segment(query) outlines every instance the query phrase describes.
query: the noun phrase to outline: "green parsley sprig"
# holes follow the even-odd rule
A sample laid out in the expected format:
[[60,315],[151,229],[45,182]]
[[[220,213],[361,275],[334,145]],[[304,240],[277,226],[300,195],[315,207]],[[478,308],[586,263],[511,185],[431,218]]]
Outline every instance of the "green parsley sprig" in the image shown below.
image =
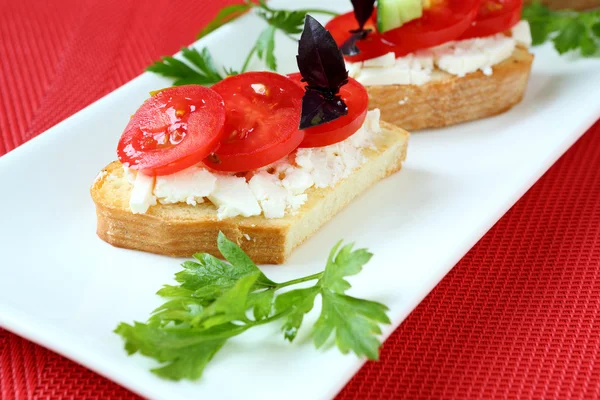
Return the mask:
[[524,8],[522,17],[530,23],[533,41],[533,45],[538,45],[544,43],[549,40],[553,42],[556,49],[561,55],[573,50],[579,50],[583,56],[592,56],[597,54],[600,38],[600,10],[594,10],[585,12],[567,11],[554,11],[539,3],[535,3]]
[[[248,0],[241,4],[231,5],[223,8],[216,16],[198,35],[198,39],[203,37],[247,12],[254,9],[257,15],[267,23],[266,27],[262,30],[239,70],[225,68],[225,75],[231,75],[246,72],[252,60],[256,58],[262,62],[270,70],[276,71],[277,67],[277,60],[275,56],[275,48],[276,44],[275,35],[277,31],[282,31],[288,38],[298,41],[297,35],[302,32],[305,16],[310,13],[336,16],[338,14],[332,11],[317,9],[305,9],[291,11],[271,8],[262,0],[257,3]],[[169,56],[163,57],[147,68],[147,70],[175,80],[173,86],[189,84],[197,84],[209,86],[223,80],[224,76],[218,72],[213,62],[210,52],[205,47],[200,51],[187,47],[182,49],[183,61]]]
[[163,57],[161,61],[156,62],[147,68],[147,70],[165,76],[175,79],[173,85],[176,86],[190,84],[198,84],[208,86],[220,81],[224,78],[217,70],[210,52],[205,48],[200,51],[192,48],[182,48],[182,56],[188,63],[170,56]]
[[[220,233],[218,237],[218,247],[227,262],[205,253],[194,254],[195,261],[184,262],[182,271],[175,275],[178,286],[165,285],[157,294],[169,300],[153,311],[147,323],[119,324],[115,331],[125,340],[125,349],[129,354],[140,353],[163,364],[151,371],[159,376],[171,380],[198,380],[213,356],[226,344],[227,340],[257,326],[281,321],[284,337],[291,342],[296,336],[306,314],[312,310],[317,296],[321,296],[322,304],[321,313],[312,330],[313,341],[317,348],[321,347],[333,336],[338,348],[345,354],[350,352],[376,360],[379,355],[381,324],[390,324],[386,305],[349,296],[345,293],[351,286],[345,278],[357,274],[373,255],[364,249],[353,250],[352,243],[341,247],[341,241],[332,249],[323,272],[282,283],[271,281],[237,245]],[[279,292],[284,289],[309,281],[317,281],[313,286]]]

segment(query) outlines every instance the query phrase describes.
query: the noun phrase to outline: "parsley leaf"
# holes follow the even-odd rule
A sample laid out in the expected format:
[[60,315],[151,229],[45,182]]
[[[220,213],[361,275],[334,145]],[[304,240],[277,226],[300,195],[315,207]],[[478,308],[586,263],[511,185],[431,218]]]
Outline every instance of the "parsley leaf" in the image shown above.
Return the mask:
[[533,45],[540,45],[547,41],[548,36],[551,32],[552,12],[550,9],[538,3],[533,3],[533,4],[523,9],[522,17],[529,22],[532,35],[532,41]]
[[323,304],[320,317],[315,324],[313,330],[313,341],[318,348],[324,345],[334,331],[336,343],[341,352],[345,354],[352,350],[358,357],[366,356],[372,360],[377,360],[379,356],[380,341],[374,336],[382,333],[378,323],[389,324],[391,320],[386,316],[387,307],[379,303],[360,299],[326,290],[321,291],[323,298]]
[[[275,35],[278,30],[293,40],[299,40],[293,36],[301,33],[305,17],[308,13],[322,14],[334,16],[338,13],[319,9],[287,10],[273,9],[267,6],[266,2],[260,0],[257,4],[249,0],[246,0],[242,3],[224,7],[197,35],[197,39],[204,37],[218,28],[234,20],[241,15],[252,9],[256,9],[256,15],[263,19],[268,25],[261,33],[254,44],[240,69],[224,68],[226,76],[235,75],[246,72],[255,56],[264,63],[267,68],[273,71],[277,69],[277,62],[275,54]],[[147,71],[153,72],[172,79],[174,86],[190,84],[198,84],[208,86],[215,84],[225,78],[215,67],[209,50],[205,48],[200,51],[190,48],[182,48],[183,61],[170,56],[163,57],[147,68]]]
[[289,35],[292,35],[302,33],[304,22],[307,12],[301,10],[295,11],[277,10],[273,10],[265,7],[257,12],[257,15],[264,19],[269,25],[284,32]]
[[344,278],[348,276],[356,275],[362,270],[362,266],[368,262],[373,255],[364,249],[352,251],[354,245],[350,244],[345,246],[338,252],[339,248],[343,242],[338,242],[331,252],[328,261],[324,274],[320,281],[321,285],[325,288],[336,293],[343,293],[351,287],[349,283]]
[[199,39],[207,35],[222,26],[235,19],[250,9],[253,6],[250,4],[235,4],[224,7],[220,10],[213,20],[208,23],[205,28],[201,30],[197,37]]
[[277,63],[274,51],[275,49],[275,34],[279,30],[292,40],[298,41],[299,39],[295,36],[303,31],[304,22],[308,12],[332,15],[336,15],[335,13],[324,10],[307,10],[309,9],[290,11],[270,8],[264,1],[259,1],[259,4],[254,6],[257,8],[256,15],[266,21],[268,25],[260,34],[254,46],[248,55],[242,67],[243,72],[247,70],[254,55],[263,62],[268,69],[275,71],[277,68]]
[[176,280],[181,283],[181,287],[192,290],[200,297],[209,297],[213,293],[218,293],[218,289],[227,289],[231,287],[242,278],[248,276],[256,274],[257,278],[255,283],[257,287],[264,288],[274,287],[276,284],[265,276],[249,257],[243,251],[240,247],[228,239],[221,233],[219,233],[218,240],[218,248],[221,253],[229,263],[221,260],[211,255],[204,253],[195,254],[194,257],[198,262],[187,261],[182,264],[184,270],[176,274]]
[[166,365],[151,370],[157,375],[166,379],[173,380],[178,380],[183,378],[193,380],[200,378],[207,364],[226,342],[226,339],[219,339],[193,346],[187,347],[175,353],[177,355],[174,359],[169,361]]
[[323,346],[331,335],[335,334],[336,343],[342,354],[352,351],[359,356],[366,356],[370,359],[378,359],[378,350],[381,342],[374,336],[382,333],[378,323],[389,325],[390,321],[386,314],[387,307],[380,303],[359,299],[344,294],[352,286],[343,278],[358,274],[362,268],[371,258],[372,254],[364,249],[353,251],[353,245],[349,244],[341,248],[338,253],[341,241],[331,251],[325,271],[318,283],[321,289],[323,304],[321,314],[313,329],[313,340],[317,347]]
[[582,35],[586,34],[586,27],[578,20],[573,19],[566,22],[564,26],[553,40],[556,49],[561,55],[571,50],[577,49],[580,45],[580,42]]
[[244,271],[245,274],[258,274],[257,280],[257,284],[263,287],[271,287],[277,284],[265,276],[256,265],[238,245],[231,241],[221,232],[218,233],[218,248],[220,252],[224,257],[232,265],[229,267],[236,271]]
[[594,24],[591,29],[592,29],[593,34],[598,38],[600,38],[600,22],[598,22]]
[[154,359],[163,364],[151,371],[161,377],[172,380],[188,379],[193,380],[200,378],[206,365],[224,344],[236,327],[232,324],[220,326],[214,329],[202,332],[179,328],[161,328],[146,324],[135,322],[133,326],[122,322],[114,331],[126,340],[126,349],[129,355],[138,352]]
[[[207,304],[196,298],[192,294],[188,297],[181,297],[174,298],[154,310],[148,322],[154,326],[167,326],[172,323],[179,324],[190,324],[195,317],[199,315]],[[162,296],[162,289],[160,292]]]
[[[218,239],[218,249],[227,261],[202,253],[194,255],[195,261],[183,262],[184,270],[176,274],[177,285],[166,285],[157,292],[168,301],[153,311],[147,323],[119,324],[114,332],[123,337],[127,354],[139,353],[156,360],[160,365],[151,371],[162,378],[173,380],[199,379],[208,363],[229,339],[253,327],[281,320],[285,339],[293,341],[301,327],[305,315],[313,309],[316,297],[321,294],[323,302],[321,314],[312,331],[314,342],[320,348],[333,334],[340,350],[344,353],[351,352],[376,360],[380,343],[377,336],[381,334],[380,324],[389,323],[385,306],[378,303],[349,296],[344,292],[351,287],[345,278],[357,274],[371,257],[370,253],[363,249],[354,251],[352,245],[341,247],[341,242],[336,245],[330,255],[324,272],[278,284],[265,276],[240,247],[220,233]],[[278,294],[280,289],[315,280],[315,285]]]
[[294,340],[303,321],[304,315],[311,311],[314,305],[314,301],[319,292],[319,288],[315,286],[304,289],[298,289],[290,291],[278,296],[275,303],[276,312],[282,313],[288,310],[287,316],[285,317],[282,329],[285,339],[291,342]]
[[236,284],[227,290],[219,297],[191,320],[190,324],[195,327],[208,328],[235,321],[248,321],[245,314],[247,309],[248,297],[254,284],[258,278],[258,274],[251,274],[243,277],[236,282]]
[[253,315],[256,320],[261,320],[269,317],[272,311],[273,307],[273,302],[275,294],[275,290],[265,290],[264,291],[251,293],[248,298],[248,303],[249,307],[253,310]]
[[277,69],[277,62],[274,54],[275,44],[275,36],[276,28],[273,26],[269,26],[261,32],[258,38],[255,46],[258,57],[263,60],[268,68],[273,71]]
[[554,11],[539,3],[534,3],[524,8],[523,13],[523,18],[529,22],[531,29],[533,45],[539,45],[549,40],[553,42],[556,49],[560,54],[564,54],[570,51],[579,50],[582,56],[592,56],[597,54],[598,46],[598,39],[600,39],[600,11],[596,10],[584,12],[566,11]]
[[591,32],[585,32],[582,36],[580,40],[580,50],[582,55],[587,57],[592,56],[596,53],[598,49],[598,45],[596,41],[590,33]]
[[216,68],[209,50],[205,48],[200,51],[192,48],[182,48],[182,56],[186,62],[170,56],[164,57],[147,68],[147,71],[153,72],[174,79],[173,85],[176,86],[190,84],[196,84],[208,86],[221,81],[223,78]]

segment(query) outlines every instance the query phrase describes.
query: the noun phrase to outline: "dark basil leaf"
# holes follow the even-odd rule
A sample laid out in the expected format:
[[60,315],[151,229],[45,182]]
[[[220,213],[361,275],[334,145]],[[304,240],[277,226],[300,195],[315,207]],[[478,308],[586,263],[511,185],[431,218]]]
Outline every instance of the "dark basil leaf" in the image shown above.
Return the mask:
[[354,32],[342,45],[340,48],[344,56],[352,56],[360,54],[360,49],[356,46],[357,41],[366,39],[366,38],[371,31],[370,29],[362,30]]
[[354,10],[354,14],[357,21],[359,25],[359,29],[363,30],[365,24],[371,16],[374,10],[374,6],[375,0],[351,0]]
[[302,114],[299,129],[304,129],[316,126],[330,122],[348,114],[348,108],[340,96],[327,93],[323,93],[315,89],[308,88],[302,99]]
[[333,121],[348,113],[347,106],[338,94],[341,87],[348,82],[348,75],[342,54],[330,33],[317,21],[308,14],[305,20],[304,30],[300,39],[297,60],[299,69],[304,81],[308,84],[303,98],[301,119],[299,129],[304,129]]
[[340,87],[347,83],[348,75],[342,54],[336,43],[331,35],[319,22],[309,15],[306,15],[304,29],[299,42],[297,62],[301,75],[311,88],[328,89],[337,94]]

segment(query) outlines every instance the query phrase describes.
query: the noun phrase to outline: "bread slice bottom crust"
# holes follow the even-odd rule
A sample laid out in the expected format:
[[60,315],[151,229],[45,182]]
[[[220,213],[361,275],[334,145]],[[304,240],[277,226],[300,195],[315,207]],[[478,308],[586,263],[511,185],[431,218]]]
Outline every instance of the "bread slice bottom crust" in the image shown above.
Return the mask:
[[368,86],[369,109],[380,108],[382,119],[410,131],[448,126],[492,116],[505,112],[522,100],[529,78],[534,56],[525,49],[518,46],[510,58],[493,67],[493,73],[490,77],[479,71],[469,74],[464,77],[459,77],[436,70],[433,80],[423,85],[400,85]]
[[382,133],[375,138],[376,150],[364,150],[367,161],[347,178],[340,181],[332,188],[311,188],[307,191],[308,200],[297,213],[287,213],[283,219],[267,219],[262,216],[236,217],[218,220],[216,207],[207,201],[196,206],[184,204],[159,204],[150,208],[146,214],[133,214],[128,207],[132,186],[124,175],[122,165],[116,161],[105,167],[91,188],[91,194],[96,206],[97,220],[97,233],[100,238],[114,246],[176,257],[188,257],[198,252],[205,252],[218,256],[217,237],[219,230],[238,244],[257,264],[282,264],[291,252],[355,198],[376,182],[391,174],[400,170],[406,155],[409,134],[405,131],[382,121]]

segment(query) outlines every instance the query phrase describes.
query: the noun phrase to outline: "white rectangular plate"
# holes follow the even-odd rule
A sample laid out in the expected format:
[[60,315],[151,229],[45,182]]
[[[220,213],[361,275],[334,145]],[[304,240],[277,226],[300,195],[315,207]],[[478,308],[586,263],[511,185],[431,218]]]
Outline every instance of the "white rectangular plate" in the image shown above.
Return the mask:
[[[161,300],[153,294],[179,270],[178,260],[111,247],[95,236],[95,209],[87,190],[101,168],[115,158],[115,147],[126,121],[152,90],[167,86],[169,81],[146,73],[0,159],[0,207],[4,215],[0,224],[0,325],[60,353],[141,394],[153,398],[327,399],[336,394],[364,362],[351,355],[343,356],[335,349],[315,351],[305,329],[294,344],[286,343],[277,327],[263,327],[231,341],[215,358],[200,381],[174,383],[157,378],[148,371],[155,363],[141,356],[127,357],[120,338],[112,332],[119,321],[143,321]],[[282,267],[264,267],[267,274],[275,280],[289,279],[321,271],[330,248],[342,237],[370,250],[376,255],[362,273],[352,280],[352,294],[388,304],[393,324],[385,329],[386,338],[473,245],[600,116],[600,61],[560,59],[549,46],[537,50],[533,75],[524,102],[502,116],[445,129],[413,134],[404,170],[379,184],[355,201],[296,251],[290,261]],[[206,37],[198,46],[209,46],[218,62],[237,68],[263,25],[255,16],[246,16]],[[276,44],[283,72],[294,71],[295,44],[281,36]],[[342,11],[349,8],[348,0],[330,0],[326,6]],[[291,0],[272,0],[273,7],[294,8],[298,3]],[[301,6],[320,7],[324,1],[304,1]],[[314,311],[304,324],[311,325],[316,317]]]

